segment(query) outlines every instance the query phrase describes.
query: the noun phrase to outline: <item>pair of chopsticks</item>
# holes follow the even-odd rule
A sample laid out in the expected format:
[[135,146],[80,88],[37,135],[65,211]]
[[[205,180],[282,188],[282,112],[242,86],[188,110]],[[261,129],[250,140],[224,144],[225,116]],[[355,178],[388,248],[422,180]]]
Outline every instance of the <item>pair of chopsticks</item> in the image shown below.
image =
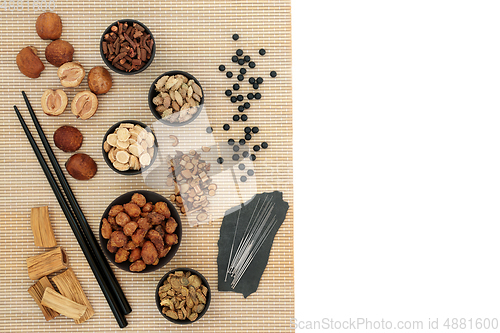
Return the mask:
[[77,201],[55,156],[26,95],[23,90],[22,94],[36,129],[63,190],[59,187],[31,133],[17,107],[13,106],[20,122],[27,137],[49,183],[80,246],[86,258],[120,328],[124,328],[128,325],[125,315],[130,313],[132,310],[107,261],[103,254],[91,229]]

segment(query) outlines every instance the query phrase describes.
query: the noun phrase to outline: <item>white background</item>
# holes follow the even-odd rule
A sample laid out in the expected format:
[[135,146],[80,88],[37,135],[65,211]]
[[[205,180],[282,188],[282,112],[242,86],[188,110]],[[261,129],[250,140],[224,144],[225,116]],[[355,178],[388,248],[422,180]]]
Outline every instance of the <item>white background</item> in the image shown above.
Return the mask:
[[295,250],[296,318],[302,322],[326,319],[345,320],[361,317],[374,321],[422,320],[427,325],[429,318],[439,318],[440,325],[448,318],[500,318],[499,220],[500,174],[499,142],[500,122],[500,1],[343,1],[293,0],[292,5],[294,131]]

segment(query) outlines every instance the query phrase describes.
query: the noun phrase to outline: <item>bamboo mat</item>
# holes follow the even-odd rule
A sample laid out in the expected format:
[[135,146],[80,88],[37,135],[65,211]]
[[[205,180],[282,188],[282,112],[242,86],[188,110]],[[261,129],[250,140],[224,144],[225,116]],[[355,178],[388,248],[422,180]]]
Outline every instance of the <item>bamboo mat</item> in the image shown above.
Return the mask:
[[[211,141],[217,143],[226,142],[229,138],[240,139],[244,126],[259,126],[260,132],[254,136],[255,143],[269,142],[269,149],[259,151],[252,167],[256,172],[247,187],[238,188],[241,198],[219,190],[219,209],[257,193],[279,190],[290,205],[286,219],[276,236],[267,267],[256,293],[244,299],[241,294],[217,292],[217,243],[222,216],[218,216],[211,224],[190,228],[185,219],[182,244],[175,258],[160,270],[146,274],[131,274],[112,267],[133,309],[127,317],[129,324],[125,331],[146,332],[161,330],[220,332],[249,332],[290,331],[290,321],[294,314],[292,143],[291,46],[290,2],[285,0],[219,1],[167,1],[145,2],[77,1],[26,1],[2,2],[8,8],[0,8],[2,19],[0,90],[1,100],[0,181],[0,332],[109,332],[120,331],[32,151],[12,108],[17,105],[38,141],[37,135],[21,96],[21,90],[25,90],[51,143],[54,131],[63,124],[75,125],[83,134],[84,142],[79,152],[87,153],[97,161],[98,173],[92,180],[85,182],[66,176],[96,236],[102,213],[112,200],[123,193],[136,189],[152,190],[168,197],[173,191],[155,187],[140,176],[122,176],[112,171],[105,163],[101,154],[101,141],[106,130],[116,122],[128,119],[139,120],[153,127],[155,120],[148,108],[147,95],[151,82],[160,74],[169,70],[182,70],[193,74],[202,84],[205,94],[205,119],[214,129]],[[61,88],[55,68],[44,60],[43,51],[48,42],[40,39],[35,30],[35,20],[48,4],[62,17],[64,38],[75,47],[74,60],[81,62],[87,72],[96,65],[104,66],[99,54],[99,40],[104,29],[115,20],[126,18],[136,19],[147,25],[155,37],[157,48],[153,64],[143,73],[131,77],[112,73],[113,87],[107,94],[99,97],[99,107],[95,116],[85,121],[75,119],[68,108],[60,117],[47,117],[41,111],[40,98],[44,90]],[[29,220],[30,208],[47,204],[57,242],[66,250],[70,263],[96,313],[91,319],[79,326],[63,315],[47,323],[27,290],[34,282],[27,277],[26,258],[45,251],[34,246]],[[155,287],[160,278],[169,270],[176,267],[189,267],[197,270],[207,278],[212,289],[212,302],[206,315],[194,324],[184,326],[171,324],[160,315],[155,304]],[[231,121],[237,107],[223,94],[237,79],[228,80],[217,68],[221,64],[236,72],[238,67],[229,60],[237,48],[241,48],[255,60],[257,65],[251,76],[262,76],[265,81],[259,90],[263,96],[260,101],[252,101],[247,123]],[[15,61],[16,54],[27,45],[36,46],[47,69],[35,80],[24,77],[18,70]],[[64,88],[70,101],[77,92],[87,88],[86,78],[78,88]],[[60,164],[64,164],[71,154],[64,153],[53,146]],[[232,179],[222,177],[220,181],[223,189]],[[263,47],[268,51],[264,57],[258,56],[258,50]],[[269,77],[270,70],[277,70],[278,78]],[[238,42],[230,39],[234,32],[240,35]],[[183,141],[190,140],[189,132],[184,130]],[[221,130],[224,123],[232,125],[229,131]]]

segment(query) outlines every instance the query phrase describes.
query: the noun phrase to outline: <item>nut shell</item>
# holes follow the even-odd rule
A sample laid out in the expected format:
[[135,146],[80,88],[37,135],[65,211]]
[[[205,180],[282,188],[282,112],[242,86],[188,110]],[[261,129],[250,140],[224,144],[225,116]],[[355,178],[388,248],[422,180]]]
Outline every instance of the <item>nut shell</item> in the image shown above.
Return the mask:
[[57,39],[52,42],[46,47],[45,52],[45,56],[47,61],[54,66],[59,67],[65,63],[73,61],[73,56],[74,50],[73,46],[69,43],[61,39]]
[[61,83],[65,87],[76,87],[80,85],[85,76],[85,71],[83,67],[79,63],[75,62],[67,62],[60,66],[57,72],[59,78]]
[[39,37],[45,40],[54,40],[59,39],[62,33],[62,22],[59,16],[55,13],[45,12],[38,17],[36,23],[36,30]]
[[98,105],[98,101],[97,96],[90,91],[82,91],[75,95],[71,104],[71,110],[73,114],[80,118],[84,120],[88,119],[94,115],[97,109]]
[[37,55],[37,49],[31,46],[29,46],[24,48],[20,51],[16,57],[16,63],[21,73],[28,77],[33,78],[39,78],[40,74],[45,68],[41,60]]
[[43,94],[41,98],[41,103],[43,112],[48,115],[53,116],[57,116],[63,113],[66,108],[68,101],[66,93],[62,89],[55,90],[47,89]]
[[112,86],[112,79],[110,73],[104,67],[98,66],[91,69],[88,75],[88,85],[91,91],[97,95],[104,94],[108,92]]
[[83,136],[81,132],[77,128],[70,126],[64,125],[59,128],[55,131],[53,136],[54,142],[57,147],[65,152],[73,152],[77,150],[81,147],[83,140]]
[[97,166],[95,162],[89,155],[82,153],[78,153],[71,156],[66,163],[65,166],[69,174],[74,178],[78,180],[88,180],[94,177],[97,171]]

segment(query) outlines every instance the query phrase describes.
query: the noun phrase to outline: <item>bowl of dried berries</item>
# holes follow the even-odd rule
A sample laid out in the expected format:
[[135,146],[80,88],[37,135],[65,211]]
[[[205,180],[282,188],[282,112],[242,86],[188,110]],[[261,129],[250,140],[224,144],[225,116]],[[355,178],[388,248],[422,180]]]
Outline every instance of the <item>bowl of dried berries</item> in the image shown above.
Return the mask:
[[172,203],[159,194],[151,191],[139,190],[126,193],[115,199],[107,208],[103,214],[99,228],[99,240],[105,256],[119,268],[129,272],[139,273],[148,273],[159,269],[167,264],[175,255],[180,245],[182,236],[182,227],[179,215]]
[[197,321],[207,312],[211,299],[211,292],[210,287],[205,277],[195,270],[188,268],[177,268],[170,271],[164,275],[157,285],[155,298],[158,309],[164,318],[176,324],[188,324]]
[[200,82],[192,75],[182,71],[169,71],[157,77],[155,81],[151,85],[148,96],[149,107],[154,117],[166,125],[175,126],[183,126],[195,120],[201,112],[204,102],[204,94]]
[[138,21],[130,19],[124,19],[112,23],[104,32],[100,41],[100,51],[102,59],[109,68],[115,72],[121,74],[130,75],[137,74],[145,70],[152,62],[154,58],[156,49],[155,41],[151,32],[145,25]]

